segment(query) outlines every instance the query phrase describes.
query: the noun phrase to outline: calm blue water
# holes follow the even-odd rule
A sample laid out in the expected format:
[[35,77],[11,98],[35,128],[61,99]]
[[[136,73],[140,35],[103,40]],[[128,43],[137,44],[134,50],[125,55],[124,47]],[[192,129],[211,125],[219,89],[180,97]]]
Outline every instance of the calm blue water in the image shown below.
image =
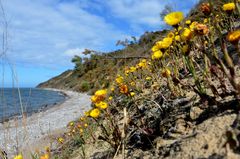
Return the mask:
[[[40,89],[34,88],[20,88],[21,98],[22,98],[23,112],[30,114],[36,112],[37,112],[44,108],[55,105],[55,104],[63,102],[65,100],[65,96],[59,92]],[[0,121],[4,120],[8,118],[16,115],[20,115],[22,111],[20,104],[20,101],[18,91],[16,88],[0,88]]]

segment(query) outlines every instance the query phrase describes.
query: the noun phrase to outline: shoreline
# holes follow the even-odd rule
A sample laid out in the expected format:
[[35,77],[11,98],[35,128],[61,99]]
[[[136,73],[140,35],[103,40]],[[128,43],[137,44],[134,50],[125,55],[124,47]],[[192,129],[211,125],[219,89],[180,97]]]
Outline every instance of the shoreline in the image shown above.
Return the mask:
[[[42,105],[42,107],[41,107],[37,110],[29,112],[24,112],[25,115],[26,113],[28,118],[29,117],[33,115],[38,113],[43,112],[56,106],[60,105],[70,98],[70,96],[66,93],[64,92],[69,90],[63,90],[51,88],[33,88],[36,89],[45,90],[54,91],[61,94],[63,97],[64,95],[64,100],[62,101],[57,102],[52,104]],[[2,124],[6,122],[9,122],[13,120],[21,120],[23,118],[22,115],[16,114],[14,114],[10,116],[5,118],[6,119],[0,119],[0,124]]]
[[38,147],[43,144],[39,142],[44,138],[51,138],[51,135],[56,135],[56,131],[64,132],[64,129],[69,122],[77,119],[83,112],[89,108],[91,104],[89,95],[80,93],[66,90],[62,90],[47,88],[47,90],[62,92],[66,94],[66,98],[63,102],[44,109],[36,113],[32,114],[26,118],[14,119],[4,123],[0,123],[0,148],[7,152],[9,158],[16,153],[17,149],[19,150],[28,151],[26,150],[35,151]]

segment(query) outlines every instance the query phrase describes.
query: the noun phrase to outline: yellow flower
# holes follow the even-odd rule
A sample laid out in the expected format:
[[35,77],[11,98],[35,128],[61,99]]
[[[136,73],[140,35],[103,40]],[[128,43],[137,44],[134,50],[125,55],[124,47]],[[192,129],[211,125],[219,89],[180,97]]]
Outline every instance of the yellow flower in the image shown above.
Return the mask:
[[98,118],[100,114],[100,110],[97,108],[93,109],[92,109],[90,113],[90,116],[94,118]]
[[100,90],[96,91],[94,95],[91,97],[91,101],[94,103],[97,103],[105,99],[106,98],[107,90],[105,89]]
[[185,23],[185,24],[190,25],[191,24],[191,20],[187,20]]
[[86,119],[84,117],[80,117],[80,121],[84,121]]
[[133,73],[134,72],[136,71],[136,67],[132,66],[132,68],[131,66],[129,71]]
[[175,33],[171,32],[169,33],[168,33],[167,37],[170,38],[174,38],[174,34]]
[[107,99],[110,101],[114,98],[111,96]]
[[182,21],[184,17],[182,12],[173,12],[168,14],[164,17],[164,21],[169,25],[174,26],[178,24]]
[[190,26],[189,27],[191,31],[194,31],[196,26],[198,23],[199,22],[194,22],[196,21],[192,22]]
[[163,49],[167,49],[172,43],[173,39],[168,37],[165,38],[161,41],[159,41],[155,44],[159,47],[157,48]]
[[235,8],[236,7],[234,3],[227,3],[223,5],[222,8],[224,11],[233,11]]
[[177,30],[180,31],[183,29],[180,25]]
[[16,156],[15,155],[14,159],[23,159],[23,156],[20,154]]
[[136,95],[135,94],[134,92],[130,92],[130,94],[132,97]]
[[147,66],[147,64],[146,59],[144,59],[140,61],[138,65],[140,68],[146,68]]
[[86,123],[85,122],[84,127],[87,127],[89,125]]
[[44,154],[44,155],[39,158],[41,159],[49,159],[49,155],[48,154]]
[[176,35],[175,38],[176,41],[181,41],[181,39],[179,35]]
[[117,84],[122,84],[123,82],[123,77],[119,75],[118,75],[116,79],[115,80]]
[[152,78],[148,76],[147,78],[146,76],[146,80],[151,80]]
[[155,44],[151,49],[152,52],[155,52],[161,49],[157,43],[159,42],[156,42]]
[[188,28],[184,28],[184,30],[181,35],[181,39],[186,40],[186,41],[191,39],[192,35],[192,31]]
[[105,89],[101,89],[103,90],[99,90],[95,92],[95,96],[102,97],[104,97],[104,99],[107,93],[107,90]]
[[102,109],[106,109],[108,106],[109,105],[105,102],[101,102],[103,101],[100,102],[95,104],[96,106],[97,107]]
[[163,53],[159,50],[157,51],[152,54],[152,58],[153,60],[158,59],[160,59],[163,55]]
[[229,33],[228,32],[227,39],[228,41],[234,44],[237,44],[240,39],[240,29],[233,31]]
[[91,95],[91,100],[94,104],[95,103],[99,102],[99,100],[98,96],[94,95],[92,97]]
[[166,78],[169,78],[171,74],[171,72],[168,68],[164,68],[166,69],[162,70],[162,76]]
[[63,144],[64,140],[62,137],[59,137],[58,140],[59,143]]

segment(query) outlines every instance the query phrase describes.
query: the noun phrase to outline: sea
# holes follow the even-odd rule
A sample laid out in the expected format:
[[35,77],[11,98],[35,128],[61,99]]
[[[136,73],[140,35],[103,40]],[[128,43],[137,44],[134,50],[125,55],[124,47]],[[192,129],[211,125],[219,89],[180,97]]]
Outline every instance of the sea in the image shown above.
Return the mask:
[[66,98],[66,96],[60,92],[56,91],[42,89],[36,88],[0,88],[0,122],[8,120],[14,117],[21,117],[23,113],[24,114],[29,115],[33,114],[63,102]]

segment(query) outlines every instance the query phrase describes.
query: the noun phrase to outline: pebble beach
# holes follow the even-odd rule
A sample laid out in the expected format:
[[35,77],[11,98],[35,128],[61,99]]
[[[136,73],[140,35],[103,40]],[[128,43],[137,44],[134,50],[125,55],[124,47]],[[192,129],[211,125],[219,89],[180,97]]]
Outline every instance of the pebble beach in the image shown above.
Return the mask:
[[62,103],[49,108],[34,114],[28,117],[19,119],[14,119],[4,123],[0,123],[0,149],[6,152],[10,158],[17,153],[18,150],[33,151],[38,148],[48,143],[44,142],[46,138],[54,138],[58,134],[64,133],[67,124],[71,121],[78,119],[83,112],[89,109],[91,104],[90,100],[90,96],[86,94],[82,94],[77,92],[62,90],[50,89],[52,90],[61,92],[67,96],[66,100]]

